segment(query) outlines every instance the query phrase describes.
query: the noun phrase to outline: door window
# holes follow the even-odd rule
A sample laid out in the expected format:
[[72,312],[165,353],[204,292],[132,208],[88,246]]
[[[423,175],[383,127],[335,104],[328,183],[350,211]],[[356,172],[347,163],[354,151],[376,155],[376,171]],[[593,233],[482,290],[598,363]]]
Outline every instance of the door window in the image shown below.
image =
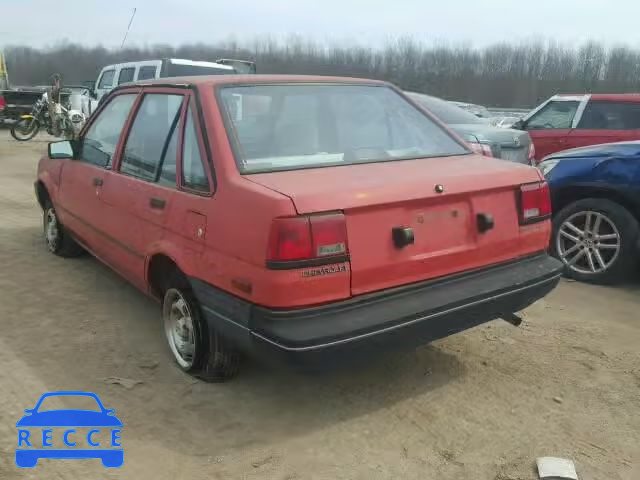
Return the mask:
[[161,170],[159,175],[158,182],[161,185],[174,188],[176,187],[176,160],[177,156],[178,134],[177,122],[172,130],[171,137],[170,137],[166,152],[163,158]]
[[155,66],[142,66],[139,70],[137,78],[139,80],[154,79],[156,75],[157,67]]
[[591,101],[588,104],[577,128],[582,129],[624,130],[640,129],[640,103],[601,101]]
[[150,182],[160,182],[161,184],[175,186],[175,164],[177,144],[176,133],[183,96],[179,95],[159,94],[145,94],[128,136],[122,158],[120,172]]
[[577,101],[551,101],[546,105],[532,117],[528,120],[526,125],[527,129],[568,129],[572,128],[574,118],[580,103]]
[[115,151],[125,122],[136,98],[137,94],[121,94],[112,98],[89,128],[82,141],[82,151],[80,160],[102,167],[111,168],[112,157]]
[[110,88],[112,86],[115,73],[115,70],[106,70],[108,71],[104,71],[102,75],[98,84],[98,89]]
[[189,189],[201,192],[210,192],[209,184],[204,166],[203,161],[198,142],[191,108],[190,106],[187,113],[184,137],[182,172],[182,185]]
[[126,68],[122,68],[120,71],[118,78],[118,85],[128,82],[132,81],[134,77],[135,68],[133,67],[130,67]]

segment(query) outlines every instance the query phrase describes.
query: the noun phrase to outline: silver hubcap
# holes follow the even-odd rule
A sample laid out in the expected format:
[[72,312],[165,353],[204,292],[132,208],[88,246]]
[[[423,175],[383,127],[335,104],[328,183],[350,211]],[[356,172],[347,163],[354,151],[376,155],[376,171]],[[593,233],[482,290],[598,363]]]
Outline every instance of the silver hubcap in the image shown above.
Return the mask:
[[46,241],[48,245],[51,250],[55,250],[57,246],[58,240],[58,235],[59,235],[57,218],[55,212],[53,208],[49,208],[46,213],[46,220],[45,233]]
[[556,247],[562,261],[573,271],[584,274],[595,274],[605,272],[616,260],[621,250],[621,236],[614,223],[605,215],[599,212],[591,211],[577,212],[565,220],[560,227],[556,240]]
[[187,369],[192,368],[195,355],[196,346],[192,315],[188,304],[179,291],[175,289],[170,289],[166,292],[163,307],[163,317],[165,333],[171,350],[177,362],[182,368]]

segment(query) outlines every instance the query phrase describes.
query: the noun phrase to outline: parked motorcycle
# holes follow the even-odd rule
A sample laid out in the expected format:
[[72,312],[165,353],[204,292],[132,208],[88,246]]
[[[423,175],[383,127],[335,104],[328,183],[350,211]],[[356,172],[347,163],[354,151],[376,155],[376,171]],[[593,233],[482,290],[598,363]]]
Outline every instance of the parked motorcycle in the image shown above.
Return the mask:
[[30,114],[21,116],[19,121],[16,122],[11,129],[11,134],[17,141],[25,141],[33,139],[37,134],[43,125],[49,134],[58,137],[63,137],[69,140],[76,138],[83,126],[86,120],[85,116],[81,111],[68,109],[60,103],[50,99],[49,95],[46,91],[42,96],[33,106]]

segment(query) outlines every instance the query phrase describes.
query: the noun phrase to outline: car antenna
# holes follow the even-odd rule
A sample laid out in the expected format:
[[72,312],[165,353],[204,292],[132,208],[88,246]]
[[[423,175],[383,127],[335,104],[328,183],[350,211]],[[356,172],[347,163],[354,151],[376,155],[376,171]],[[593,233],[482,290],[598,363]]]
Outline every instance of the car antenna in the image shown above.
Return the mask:
[[121,49],[123,48],[129,32],[131,26],[136,13],[137,8],[134,8],[127,28],[121,45]]

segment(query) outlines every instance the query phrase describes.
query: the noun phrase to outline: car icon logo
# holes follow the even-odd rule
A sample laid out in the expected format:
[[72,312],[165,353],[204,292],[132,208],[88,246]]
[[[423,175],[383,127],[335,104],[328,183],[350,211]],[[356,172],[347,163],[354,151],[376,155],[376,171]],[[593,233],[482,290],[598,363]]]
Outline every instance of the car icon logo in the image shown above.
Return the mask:
[[[15,452],[15,464],[21,468],[34,468],[40,459],[48,458],[55,459],[100,459],[105,468],[118,468],[123,465],[124,457],[121,445],[121,431],[123,424],[114,414],[114,410],[105,408],[96,393],[77,391],[47,392],[41,396],[33,409],[25,409],[25,415],[15,424],[18,429],[18,446]],[[64,409],[48,410],[41,408],[43,401],[51,397],[82,397],[95,400],[96,408],[91,410],[81,409]],[[65,448],[58,448],[53,441],[62,443]],[[78,431],[88,429],[86,435]],[[54,440],[54,428],[56,435]],[[84,448],[85,442],[88,448]]]

